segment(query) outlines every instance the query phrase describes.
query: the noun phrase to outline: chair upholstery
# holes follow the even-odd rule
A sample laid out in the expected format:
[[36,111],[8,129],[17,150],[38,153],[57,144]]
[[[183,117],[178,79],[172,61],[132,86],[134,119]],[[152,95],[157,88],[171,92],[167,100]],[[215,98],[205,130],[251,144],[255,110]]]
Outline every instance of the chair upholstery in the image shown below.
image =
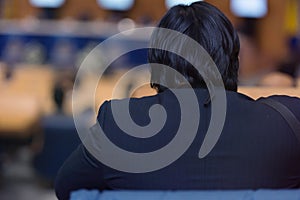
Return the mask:
[[53,182],[57,173],[59,169],[63,163],[76,148],[81,142],[78,136],[76,128],[72,117],[65,116],[61,115],[55,116],[49,116],[43,120],[42,126],[44,133],[44,144],[41,152],[40,152],[34,157],[33,164],[38,174],[43,178],[48,181]]
[[300,200],[300,190],[249,190],[223,191],[219,190],[201,191],[108,191],[100,192],[96,190],[90,190],[92,191],[84,190],[80,190],[72,192],[70,200],[130,200],[134,199],[153,200],[198,200],[202,199],[207,200]]

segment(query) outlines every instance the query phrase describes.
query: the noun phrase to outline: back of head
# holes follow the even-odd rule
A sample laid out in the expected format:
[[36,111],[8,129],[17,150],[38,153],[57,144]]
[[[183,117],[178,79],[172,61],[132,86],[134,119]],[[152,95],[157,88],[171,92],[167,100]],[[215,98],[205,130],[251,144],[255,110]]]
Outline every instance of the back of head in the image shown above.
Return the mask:
[[[188,6],[184,5],[178,5],[173,7],[166,13],[158,24],[158,28],[165,28],[180,32],[188,36],[200,44],[207,52],[215,63],[223,79],[225,89],[235,91],[237,90],[238,73],[239,64],[238,57],[240,47],[237,33],[230,22],[222,12],[215,7],[205,2],[196,2]],[[160,92],[164,91],[166,89],[165,85],[171,85],[175,88],[180,87],[176,76],[171,77],[171,83],[166,84],[167,81],[170,82],[170,76],[167,71],[161,70],[159,66],[151,63],[156,63],[168,66],[176,70],[181,73],[193,88],[205,88],[206,84],[196,68],[184,59],[173,53],[164,51],[157,48],[150,48],[148,52],[148,60],[151,66],[151,87]],[[150,43],[163,43],[157,35],[153,34]],[[182,51],[186,50],[186,47],[178,46],[178,48],[182,48]],[[189,49],[192,55],[192,51],[198,51],[195,49]],[[192,58],[197,61],[201,58]]]

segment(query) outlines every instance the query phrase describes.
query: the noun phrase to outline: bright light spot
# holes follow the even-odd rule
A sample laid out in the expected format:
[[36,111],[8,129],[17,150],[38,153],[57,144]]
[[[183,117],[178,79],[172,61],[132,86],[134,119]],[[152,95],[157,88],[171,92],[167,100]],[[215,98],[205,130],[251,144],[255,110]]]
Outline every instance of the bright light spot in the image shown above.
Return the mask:
[[188,5],[192,4],[192,3],[200,0],[166,0],[165,3],[168,9],[169,8],[171,7],[179,4]]
[[128,31],[126,30],[134,29],[135,27],[135,23],[132,19],[126,18],[123,19],[119,21],[117,27],[118,25],[118,28],[119,32]]

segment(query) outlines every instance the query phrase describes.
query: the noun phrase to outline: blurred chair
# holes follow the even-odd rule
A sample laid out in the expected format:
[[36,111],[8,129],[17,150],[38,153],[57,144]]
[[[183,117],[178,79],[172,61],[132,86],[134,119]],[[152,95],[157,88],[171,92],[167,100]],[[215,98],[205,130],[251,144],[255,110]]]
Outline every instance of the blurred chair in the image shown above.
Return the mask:
[[199,190],[185,191],[129,191],[105,191],[101,192],[96,190],[90,190],[92,191],[84,190],[74,191],[71,195],[70,200],[128,200],[134,199],[153,200],[180,200],[184,199],[193,200],[203,199],[208,200],[264,200],[300,200],[300,190],[265,190],[261,189],[259,190],[210,190],[203,191]]
[[63,115],[55,115],[46,117],[42,121],[42,127],[44,134],[43,141],[43,145],[41,151],[35,155],[33,162],[34,167],[37,173],[43,181],[51,185],[52,185],[57,173],[59,169],[67,158],[75,149],[80,143],[76,128],[72,117]]

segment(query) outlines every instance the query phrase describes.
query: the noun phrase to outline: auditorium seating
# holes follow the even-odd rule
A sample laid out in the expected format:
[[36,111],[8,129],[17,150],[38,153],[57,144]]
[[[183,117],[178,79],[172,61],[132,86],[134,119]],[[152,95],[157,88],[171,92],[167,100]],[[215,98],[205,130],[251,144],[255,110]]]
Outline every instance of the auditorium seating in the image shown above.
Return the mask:
[[205,191],[106,191],[102,192],[95,190],[87,191],[89,190],[80,190],[72,192],[70,200],[130,200],[134,199],[153,200],[216,200],[300,200],[300,190],[245,190],[227,191],[215,190]]
[[[19,132],[24,129],[44,115],[50,114],[54,111],[54,106],[52,101],[51,90],[53,86],[55,77],[55,72],[50,67],[44,66],[19,66],[15,71],[11,80],[6,82],[1,79],[0,86],[1,97],[0,102],[0,136],[4,134],[16,134],[11,132]],[[91,106],[87,100],[89,98],[95,98],[95,112],[104,101],[112,98],[112,92],[118,80],[124,73],[124,71],[119,71],[113,74],[103,77],[99,83],[95,94],[87,94],[87,88],[94,86],[90,85],[99,79],[92,74],[82,78],[79,88],[79,96],[78,98],[80,102],[78,111],[82,111]],[[243,93],[255,99],[256,99],[262,96],[268,96],[276,94],[282,94],[300,97],[300,85],[297,87],[239,87],[239,92]],[[139,97],[153,95],[156,93],[149,85],[143,85],[133,92],[130,96],[135,97]],[[121,85],[122,89],[126,92],[129,88],[128,84],[133,83],[133,87],[139,86],[138,82],[141,80],[148,80],[149,77],[145,76],[145,74],[137,74],[132,83],[129,81],[128,83]],[[72,115],[71,105],[72,101],[71,94],[67,98],[68,113]],[[129,94],[119,92],[120,88],[117,92],[117,96],[123,97]],[[17,133],[17,138],[23,134]],[[0,73],[1,78],[4,73]],[[4,70],[0,68],[2,72]]]
[[35,155],[33,161],[33,165],[37,173],[41,179],[51,185],[54,181],[56,175],[59,169],[63,163],[68,157],[77,147],[81,143],[72,117],[60,114],[61,115],[55,115],[44,117],[41,124],[42,129],[43,133],[43,145],[40,152]]

